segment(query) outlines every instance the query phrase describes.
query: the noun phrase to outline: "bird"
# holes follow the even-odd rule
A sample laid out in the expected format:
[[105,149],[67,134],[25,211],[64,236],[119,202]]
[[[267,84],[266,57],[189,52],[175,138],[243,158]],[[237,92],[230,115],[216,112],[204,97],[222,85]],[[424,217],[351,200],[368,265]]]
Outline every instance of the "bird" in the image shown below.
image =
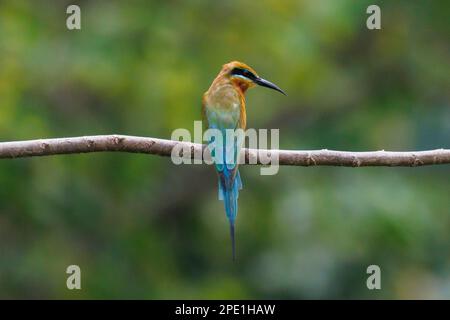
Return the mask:
[[[207,91],[204,93],[202,101],[202,115],[207,128],[216,130],[222,134],[222,139],[218,140],[216,144],[222,144],[212,150],[210,149],[218,179],[218,199],[224,201],[225,212],[229,223],[233,262],[236,256],[235,233],[235,221],[237,216],[238,206],[237,201],[239,192],[242,188],[242,183],[238,168],[238,157],[242,144],[242,140],[234,138],[227,142],[226,135],[226,131],[231,130],[246,129],[246,105],[245,94],[247,90],[256,86],[260,86],[272,89],[286,95],[286,93],[276,85],[271,82],[260,77],[253,68],[242,62],[236,61],[232,61],[223,65],[219,73],[215,78]],[[215,141],[213,137],[208,143],[209,148]]]

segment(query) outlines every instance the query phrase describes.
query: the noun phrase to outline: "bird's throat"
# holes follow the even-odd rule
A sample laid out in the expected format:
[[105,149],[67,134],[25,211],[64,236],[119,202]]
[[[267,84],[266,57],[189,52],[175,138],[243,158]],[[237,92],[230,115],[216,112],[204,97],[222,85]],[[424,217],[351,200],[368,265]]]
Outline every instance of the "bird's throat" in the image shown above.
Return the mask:
[[231,81],[234,87],[243,94],[245,94],[245,93],[250,86],[250,85],[247,81],[239,79],[234,79]]

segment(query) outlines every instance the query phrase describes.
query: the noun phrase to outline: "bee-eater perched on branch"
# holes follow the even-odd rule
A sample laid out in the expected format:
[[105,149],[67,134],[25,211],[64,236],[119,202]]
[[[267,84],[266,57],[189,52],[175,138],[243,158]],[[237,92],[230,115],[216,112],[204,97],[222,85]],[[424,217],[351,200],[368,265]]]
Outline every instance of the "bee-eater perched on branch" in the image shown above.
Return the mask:
[[[257,85],[263,86],[284,93],[278,86],[264,79],[260,78],[252,68],[242,62],[234,61],[224,65],[219,73],[203,96],[203,115],[209,129],[215,129],[220,131],[222,137],[220,146],[211,151],[211,155],[215,161],[215,166],[218,176],[218,187],[219,199],[224,201],[226,214],[229,222],[232,245],[232,251],[233,261],[235,258],[235,221],[237,214],[237,200],[239,190],[243,188],[238,168],[238,158],[242,144],[242,140],[237,138],[227,139],[227,130],[235,130],[240,129],[245,130],[246,126],[246,113],[245,94],[246,90]],[[210,145],[215,140],[211,140]]]

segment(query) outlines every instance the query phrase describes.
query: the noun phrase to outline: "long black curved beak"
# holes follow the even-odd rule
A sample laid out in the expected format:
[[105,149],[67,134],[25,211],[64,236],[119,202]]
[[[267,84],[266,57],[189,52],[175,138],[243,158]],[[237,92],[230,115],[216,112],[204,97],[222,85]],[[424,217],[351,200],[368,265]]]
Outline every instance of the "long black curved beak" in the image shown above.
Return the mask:
[[255,77],[257,78],[253,80],[254,82],[255,83],[261,86],[269,88],[277,91],[285,95],[286,95],[286,93],[276,85],[272,83],[267,80],[266,80],[259,77]]

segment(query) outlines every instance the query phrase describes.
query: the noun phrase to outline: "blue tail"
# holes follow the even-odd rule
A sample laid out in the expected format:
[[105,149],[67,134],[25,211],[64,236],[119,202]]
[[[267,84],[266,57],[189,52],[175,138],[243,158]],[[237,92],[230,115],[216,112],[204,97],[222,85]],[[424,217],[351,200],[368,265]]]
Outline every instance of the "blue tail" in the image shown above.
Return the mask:
[[219,199],[224,201],[225,209],[227,217],[229,222],[230,228],[230,233],[232,245],[232,256],[235,261],[235,222],[238,210],[238,206],[237,201],[239,194],[239,190],[242,189],[242,184],[239,172],[237,169],[234,178],[233,175],[233,170],[228,170],[226,166],[224,166],[224,169],[220,175],[219,182]]
[[[219,177],[218,190],[219,200],[223,200],[227,217],[230,227],[230,233],[232,244],[232,252],[233,260],[235,260],[235,224],[238,208],[237,201],[240,189],[242,189],[242,184],[239,172],[237,167],[239,151],[238,147],[240,144],[238,140],[234,140],[230,143],[225,139],[222,143],[222,145],[214,145],[211,151],[211,155],[215,161],[215,166]],[[221,129],[222,137],[226,137],[225,129]],[[215,137],[211,137],[210,145],[215,141]],[[215,125],[210,127],[216,129]]]

